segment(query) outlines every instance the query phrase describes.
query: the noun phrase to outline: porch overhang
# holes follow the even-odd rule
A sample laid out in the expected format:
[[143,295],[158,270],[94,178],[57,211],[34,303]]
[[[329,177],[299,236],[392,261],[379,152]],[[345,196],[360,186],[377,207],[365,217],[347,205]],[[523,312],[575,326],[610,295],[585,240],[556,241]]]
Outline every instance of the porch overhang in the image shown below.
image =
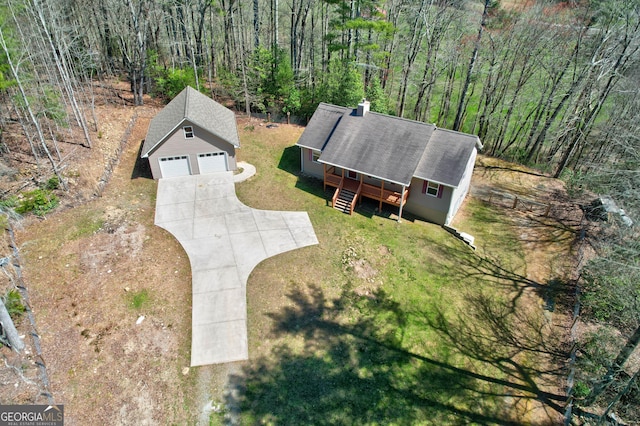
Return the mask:
[[[409,194],[409,189],[408,185],[400,184],[402,188],[402,193],[395,190],[385,189],[385,181],[387,180],[370,175],[366,175],[380,180],[380,186],[364,182],[364,174],[360,171],[360,179],[353,179],[344,175],[345,170],[354,171],[338,166],[330,165],[324,161],[323,166],[323,180],[325,191],[327,186],[333,187],[337,188],[334,196],[334,200],[337,195],[343,188],[348,189],[356,194],[357,197],[365,197],[379,202],[379,210],[382,210],[382,203],[400,207],[400,217],[402,213],[402,209],[408,198]],[[342,174],[334,174],[336,166],[342,169]],[[329,171],[327,165],[334,171]]]
[[409,186],[411,182],[401,182],[391,179],[376,175],[375,173],[372,173],[345,166],[346,165],[335,164],[325,161],[324,162],[321,157],[318,162],[328,166],[337,167],[346,170],[353,171],[362,175],[366,175],[379,180],[384,181],[402,186]]

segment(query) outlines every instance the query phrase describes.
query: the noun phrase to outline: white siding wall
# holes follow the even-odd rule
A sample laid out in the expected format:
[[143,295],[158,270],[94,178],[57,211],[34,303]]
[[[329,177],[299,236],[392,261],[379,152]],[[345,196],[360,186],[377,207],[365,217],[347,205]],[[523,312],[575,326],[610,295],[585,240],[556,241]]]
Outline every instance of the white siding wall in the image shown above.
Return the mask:
[[474,148],[473,152],[467,164],[459,186],[454,191],[451,199],[452,203],[447,216],[446,224],[448,224],[452,221],[463,202],[469,190],[474,167],[477,155],[477,150]]

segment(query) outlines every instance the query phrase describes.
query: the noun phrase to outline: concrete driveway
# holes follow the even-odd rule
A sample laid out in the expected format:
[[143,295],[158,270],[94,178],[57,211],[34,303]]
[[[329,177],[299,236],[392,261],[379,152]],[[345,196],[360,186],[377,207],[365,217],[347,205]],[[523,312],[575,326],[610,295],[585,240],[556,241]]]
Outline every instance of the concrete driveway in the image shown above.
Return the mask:
[[233,172],[218,173],[163,179],[159,179],[156,205],[155,224],[165,229],[175,236],[186,252],[191,263],[193,300],[191,366],[221,363],[248,359],[246,293],[246,282],[254,267],[267,258],[284,252],[319,243],[306,212],[289,212],[256,210],[245,206],[236,198]]

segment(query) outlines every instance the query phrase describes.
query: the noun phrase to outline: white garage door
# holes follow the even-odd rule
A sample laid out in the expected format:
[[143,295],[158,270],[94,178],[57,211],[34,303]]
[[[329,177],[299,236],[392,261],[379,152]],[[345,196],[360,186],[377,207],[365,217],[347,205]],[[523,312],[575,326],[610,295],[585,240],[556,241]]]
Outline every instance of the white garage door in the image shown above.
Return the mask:
[[198,161],[200,172],[201,174],[208,173],[216,172],[227,171],[227,164],[225,152],[217,152],[213,153],[198,154]]
[[165,178],[181,176],[187,176],[191,174],[189,163],[188,156],[175,156],[173,157],[168,157],[160,158],[159,160],[162,177]]

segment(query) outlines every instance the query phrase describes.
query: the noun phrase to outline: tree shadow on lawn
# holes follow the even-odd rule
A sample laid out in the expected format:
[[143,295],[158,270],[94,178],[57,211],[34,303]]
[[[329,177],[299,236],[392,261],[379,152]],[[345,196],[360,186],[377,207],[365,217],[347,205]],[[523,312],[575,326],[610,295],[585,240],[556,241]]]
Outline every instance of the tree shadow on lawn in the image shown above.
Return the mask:
[[[522,405],[525,412],[528,408],[527,400],[538,400],[551,410],[561,412],[564,396],[542,391],[533,380],[535,366],[523,365],[510,358],[511,352],[497,351],[502,346],[511,346],[514,342],[502,339],[511,335],[504,330],[516,325],[502,317],[496,318],[489,326],[499,325],[500,333],[494,336],[479,333],[475,325],[464,321],[454,327],[436,308],[433,320],[429,311],[407,314],[381,291],[371,297],[358,296],[349,290],[333,300],[327,300],[319,287],[312,287],[306,292],[297,288],[287,296],[292,304],[280,312],[268,315],[274,320],[275,337],[299,336],[304,338],[304,347],[296,350],[282,343],[268,356],[260,357],[245,368],[240,379],[243,384],[240,400],[242,416],[254,423],[267,421],[276,424],[347,424],[380,423],[413,424],[417,423],[446,424],[474,423],[481,424],[519,424],[526,413],[514,414],[512,405]],[[430,355],[427,348],[433,349],[432,342],[423,342],[421,354],[405,348],[402,342],[409,322],[427,327],[452,340],[446,348],[438,347],[436,356]],[[474,337],[472,345],[459,345],[458,340]],[[361,314],[354,315],[352,309],[354,305],[361,305]],[[502,353],[500,357],[488,356],[493,353]]]
[[545,217],[528,214],[523,220],[522,225],[531,230],[543,230],[539,233],[534,232],[533,234],[526,237],[521,237],[521,242],[561,244],[562,243],[575,244],[579,241],[581,222],[575,218],[567,217]]
[[546,310],[553,311],[556,304],[572,309],[574,301],[570,295],[574,293],[574,284],[561,277],[554,277],[543,283],[532,280],[515,271],[527,266],[521,258],[504,259],[498,254],[499,250],[495,251],[487,247],[481,247],[483,255],[479,255],[477,251],[473,252],[461,243],[454,246],[438,246],[441,255],[451,259],[455,259],[455,267],[449,269],[449,274],[453,276],[458,280],[467,284],[469,288],[485,288],[489,287],[509,291],[510,314],[515,314],[518,309],[518,303],[526,291],[531,290],[539,297],[545,301]]

